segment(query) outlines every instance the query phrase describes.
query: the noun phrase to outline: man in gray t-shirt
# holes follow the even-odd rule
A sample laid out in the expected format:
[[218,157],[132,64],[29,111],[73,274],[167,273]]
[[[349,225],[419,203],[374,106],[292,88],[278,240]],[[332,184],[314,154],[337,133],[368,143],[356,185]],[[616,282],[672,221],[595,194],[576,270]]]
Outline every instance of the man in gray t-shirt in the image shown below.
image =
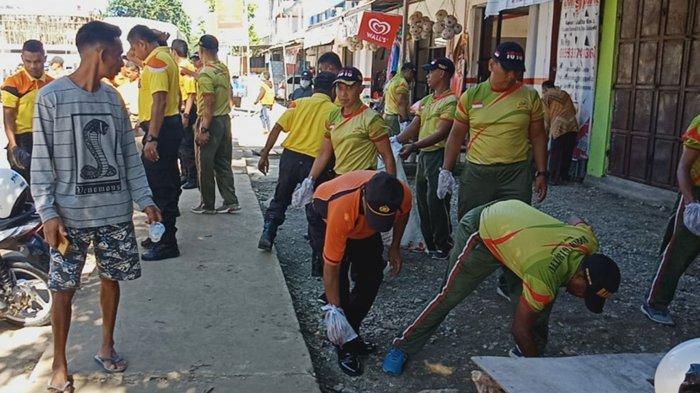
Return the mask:
[[81,58],[81,64],[74,73],[60,79],[40,90],[36,100],[33,123],[34,154],[32,158],[32,193],[35,198],[37,211],[42,219],[46,238],[51,247],[51,263],[49,275],[49,288],[53,294],[52,328],[54,339],[53,373],[49,385],[49,391],[71,391],[73,385],[68,379],[65,349],[70,322],[72,297],[79,285],[88,247],[93,244],[101,283],[101,301],[103,322],[102,343],[93,359],[107,372],[123,372],[128,363],[115,352],[113,335],[120,292],[118,281],[137,279],[141,271],[132,215],[134,202],[147,214],[149,223],[161,221],[161,215],[154,202],[136,146],[128,113],[117,91],[100,80],[114,77],[120,71],[122,48],[119,27],[95,20],[82,26],[77,33],[76,42]]

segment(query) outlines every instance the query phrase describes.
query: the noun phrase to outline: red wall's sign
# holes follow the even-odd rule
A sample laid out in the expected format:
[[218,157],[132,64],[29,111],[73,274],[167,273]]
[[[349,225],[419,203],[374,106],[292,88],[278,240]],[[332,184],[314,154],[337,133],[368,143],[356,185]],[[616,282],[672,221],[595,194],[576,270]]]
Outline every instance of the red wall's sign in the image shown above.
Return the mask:
[[402,16],[398,15],[394,15],[376,12],[364,12],[360,25],[358,35],[360,39],[376,44],[380,46],[390,48],[395,40],[402,23]]

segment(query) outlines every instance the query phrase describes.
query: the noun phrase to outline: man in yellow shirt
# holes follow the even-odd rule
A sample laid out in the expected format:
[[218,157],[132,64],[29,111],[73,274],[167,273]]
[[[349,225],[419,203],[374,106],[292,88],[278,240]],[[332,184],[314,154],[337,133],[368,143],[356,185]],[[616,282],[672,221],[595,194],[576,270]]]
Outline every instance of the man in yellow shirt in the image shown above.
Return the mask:
[[[285,213],[292,200],[292,195],[297,185],[307,178],[322,143],[326,129],[326,123],[331,112],[337,108],[333,102],[334,98],[333,83],[335,79],[335,74],[328,72],[321,72],[314,80],[314,93],[311,97],[307,97],[292,101],[289,108],[279,119],[268,136],[266,144],[260,153],[258,168],[263,174],[267,174],[269,167],[269,153],[274,146],[281,132],[287,132],[287,137],[282,145],[284,149],[280,158],[278,179],[275,194],[265,214],[265,222],[263,232],[259,241],[258,248],[270,251],[276,235],[278,227],[282,225],[285,220]],[[330,168],[322,174],[317,184],[334,177]]]
[[159,242],[154,244],[148,239],[141,244],[148,250],[141,256],[145,260],[159,260],[176,257],[180,255],[176,237],[176,220],[180,213],[178,206],[180,193],[180,174],[178,166],[178,152],[183,135],[183,130],[180,109],[179,69],[167,46],[160,46],[158,37],[154,31],[143,25],[136,25],[128,32],[127,39],[131,46],[130,51],[137,59],[143,62],[143,71],[141,75],[139,91],[139,120],[144,131],[142,159],[150,187],[153,193],[153,198],[162,213],[165,232]]
[[621,277],[617,264],[605,255],[597,253],[598,241],[590,226],[576,217],[564,223],[518,200],[511,199],[488,204],[469,211],[461,220],[455,235],[455,245],[451,253],[448,273],[440,291],[403,333],[393,341],[393,346],[385,358],[382,368],[387,374],[399,375],[408,357],[420,351],[451,310],[469,296],[484,280],[501,267],[506,267],[511,297],[516,300],[514,317],[511,329],[516,346],[511,352],[512,356],[536,357],[541,354],[547,342],[549,313],[561,287],[574,296],[584,299],[586,308],[597,314],[602,313],[605,301],[618,291]]
[[641,310],[648,318],[657,323],[665,325],[675,325],[668,309],[674,297],[679,280],[688,267],[700,254],[700,237],[696,228],[693,232],[686,225],[684,218],[685,211],[689,204],[700,202],[700,114],[691,121],[688,128],[682,136],[683,148],[677,171],[677,177],[679,189],[679,196],[676,210],[669,221],[663,241],[661,251],[661,261],[654,277],[647,297],[641,306]]
[[270,79],[270,75],[268,71],[264,71],[261,76],[260,80],[261,86],[259,93],[253,105],[261,104],[261,109],[260,116],[264,133],[269,133],[271,129],[270,111],[271,111],[275,101],[275,96],[273,88],[273,84]]
[[[229,115],[231,110],[230,103],[231,84],[229,72],[226,66],[218,60],[219,42],[213,35],[203,35],[198,42],[200,56],[204,65],[199,72],[198,79],[197,99],[198,121],[196,125],[197,162],[199,169],[199,183],[201,194],[201,204],[191,210],[194,214],[237,213],[240,209],[235,192],[233,173],[231,168],[232,148],[231,119]],[[224,203],[219,207],[215,209],[215,188],[217,184]]]
[[408,120],[408,111],[410,104],[409,96],[410,92],[410,84],[413,80],[416,72],[415,66],[411,63],[405,63],[400,70],[387,84],[384,91],[384,119],[389,127],[390,135],[397,135],[400,131],[400,123]]
[[400,143],[406,143],[399,154],[405,159],[412,153],[419,152],[416,173],[416,197],[422,234],[429,254],[433,259],[447,259],[452,245],[451,233],[452,229],[450,214],[450,197],[439,199],[437,195],[438,176],[444,157],[445,140],[449,134],[453,122],[457,99],[450,89],[450,81],[455,71],[454,62],[444,57],[438,58],[422,67],[427,71],[427,83],[433,93],[422,99],[416,115],[408,127],[395,138]]
[[184,132],[183,139],[179,152],[182,183],[182,189],[189,189],[197,188],[197,170],[194,155],[194,125],[197,119],[197,109],[195,103],[197,90],[195,78],[190,74],[196,72],[194,65],[188,59],[188,45],[184,40],[176,39],[171,42],[171,52],[180,68],[179,82],[181,99],[181,113]]
[[33,143],[32,134],[32,122],[35,100],[38,90],[54,79],[44,72],[44,64],[46,57],[42,42],[35,40],[28,40],[23,45],[21,55],[23,68],[19,71],[5,80],[1,88],[3,111],[4,127],[8,142],[8,158],[11,168],[22,175],[29,184],[30,181],[30,163]]
[[461,174],[458,207],[458,219],[473,208],[498,199],[518,199],[531,204],[533,183],[532,178],[532,161],[533,155],[536,169],[534,185],[539,202],[545,198],[547,187],[547,135],[544,128],[544,116],[542,104],[538,94],[534,89],[523,84],[520,79],[524,70],[524,50],[515,42],[504,42],[498,46],[489,62],[490,79],[465,91],[459,100],[455,114],[455,120],[448,138],[440,181],[443,187],[439,187],[441,199],[450,189],[447,183],[454,183],[450,172],[454,169],[463,142],[468,135],[466,162]]

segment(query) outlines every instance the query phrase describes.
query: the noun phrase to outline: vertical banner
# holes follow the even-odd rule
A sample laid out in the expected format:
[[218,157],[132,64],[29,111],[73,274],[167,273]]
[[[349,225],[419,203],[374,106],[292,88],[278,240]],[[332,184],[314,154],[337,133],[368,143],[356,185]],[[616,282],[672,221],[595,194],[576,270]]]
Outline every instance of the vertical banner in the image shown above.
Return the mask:
[[[589,136],[593,109],[595,80],[598,48],[598,37],[600,0],[564,0],[562,4],[558,45],[556,85],[569,94],[578,109],[577,119],[579,124],[578,141],[574,154],[574,160],[584,162],[588,159]],[[578,172],[582,168],[576,168]]]
[[456,41],[454,48],[448,56],[453,60],[455,67],[455,73],[450,84],[450,89],[454,92],[457,97],[461,96],[464,86],[464,77],[466,68],[468,61],[469,46],[468,45],[468,34],[464,31]]
[[248,44],[248,34],[245,21],[246,15],[245,5],[243,0],[215,0],[216,25],[218,32],[217,36],[221,44],[225,46],[244,46]]

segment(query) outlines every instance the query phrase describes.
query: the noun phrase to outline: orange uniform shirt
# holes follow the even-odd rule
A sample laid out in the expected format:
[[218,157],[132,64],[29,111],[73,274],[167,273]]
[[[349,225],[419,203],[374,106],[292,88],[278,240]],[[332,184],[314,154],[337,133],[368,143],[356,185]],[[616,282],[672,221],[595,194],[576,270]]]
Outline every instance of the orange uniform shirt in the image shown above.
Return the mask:
[[[324,183],[318,187],[314,194],[314,208],[321,213],[326,223],[325,243],[323,254],[325,263],[336,264],[341,263],[345,253],[346,244],[348,239],[364,239],[378,233],[369,227],[364,216],[362,204],[362,187],[378,172],[370,170],[360,170],[351,172]],[[401,181],[404,191],[403,201],[396,215],[396,220],[409,214],[412,206],[412,198],[411,189]]]

